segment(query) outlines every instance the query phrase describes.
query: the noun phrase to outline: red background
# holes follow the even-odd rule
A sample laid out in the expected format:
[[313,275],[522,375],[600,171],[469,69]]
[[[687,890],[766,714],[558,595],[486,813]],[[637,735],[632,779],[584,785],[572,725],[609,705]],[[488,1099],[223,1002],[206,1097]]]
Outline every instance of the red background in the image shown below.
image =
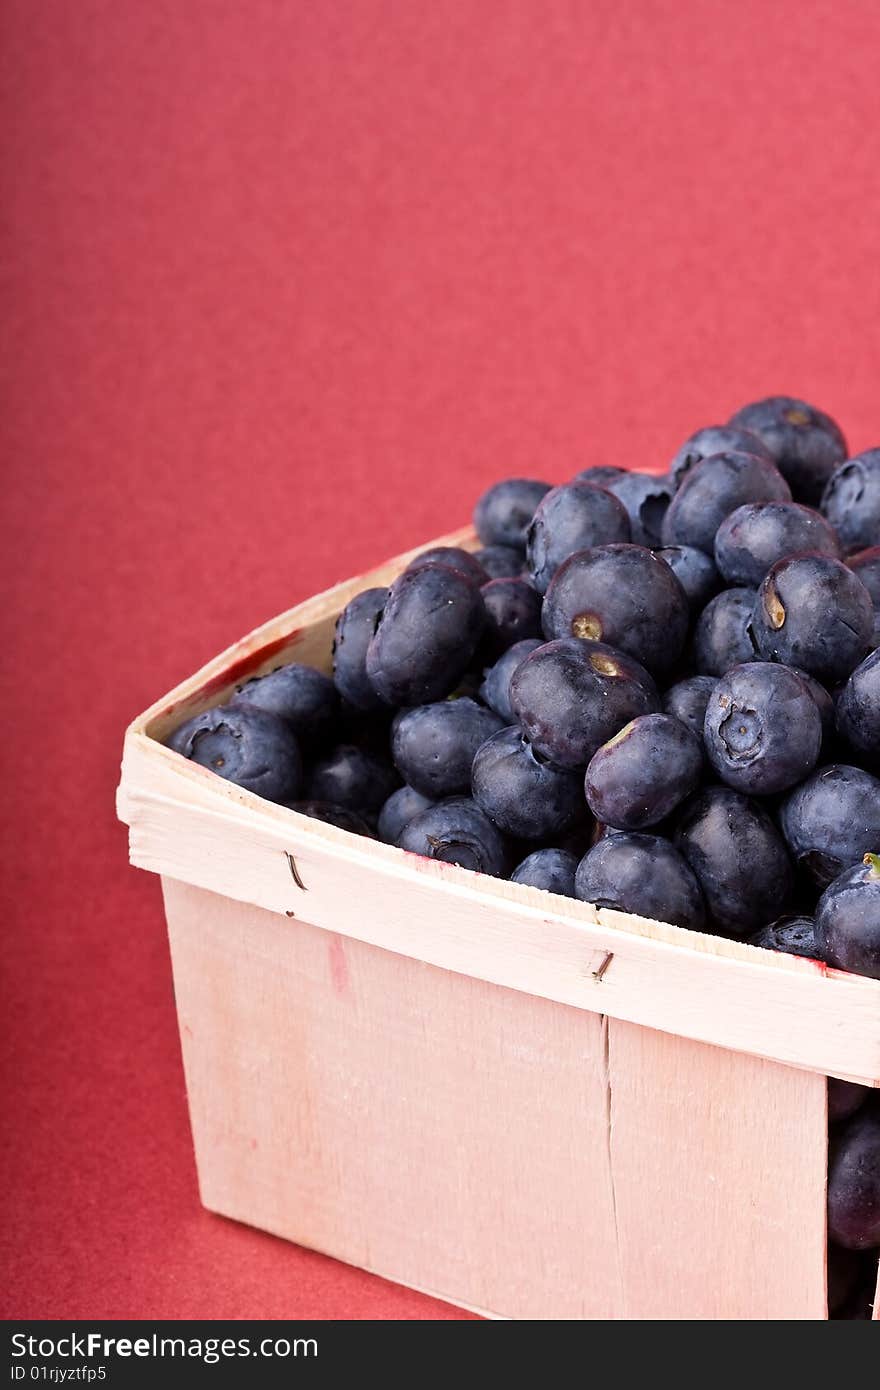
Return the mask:
[[661,467],[688,432],[771,390],[806,395],[841,419],[855,450],[879,441],[880,9],[873,0],[632,0],[432,0],[431,5],[368,0],[9,0],[3,6],[2,158],[4,225],[4,763],[4,1213],[6,1316],[455,1317],[455,1310],[203,1212],[198,1206],[158,884],[127,867],[125,833],[112,813],[123,727],[134,714],[247,629],[312,592],[462,522],[477,490],[508,471],[562,479],[593,461]]

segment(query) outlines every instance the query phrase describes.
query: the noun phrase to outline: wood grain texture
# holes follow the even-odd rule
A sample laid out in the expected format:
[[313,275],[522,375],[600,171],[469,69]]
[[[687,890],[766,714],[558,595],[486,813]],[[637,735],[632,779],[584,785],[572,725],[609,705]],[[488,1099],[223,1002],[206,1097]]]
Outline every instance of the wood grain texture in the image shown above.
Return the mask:
[[825,1257],[827,1141],[826,1084],[822,1076],[612,1020],[609,1029],[611,1149],[626,1316],[651,1319],[826,1319]]
[[490,1315],[520,1318],[646,1319],[825,1318],[826,1090],[822,1077],[627,1024],[475,980],[167,879],[164,885],[182,1044],[202,1199],[213,1210]]
[[202,1198],[207,1207],[386,1276],[486,1311],[518,1318],[615,1318],[621,1305],[609,1162],[605,1047],[600,1016],[499,988],[409,959],[169,880],[164,885],[181,1035]]

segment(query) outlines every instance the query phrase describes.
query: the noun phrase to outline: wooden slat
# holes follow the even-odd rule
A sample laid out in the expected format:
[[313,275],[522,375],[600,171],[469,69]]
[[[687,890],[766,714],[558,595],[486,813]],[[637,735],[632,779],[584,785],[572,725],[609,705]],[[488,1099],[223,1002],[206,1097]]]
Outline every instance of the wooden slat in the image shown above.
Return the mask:
[[287,925],[272,914],[169,880],[164,885],[181,1035],[202,1197],[206,1206],[407,1284],[497,1315],[524,1318],[615,1318],[620,1314],[620,1291],[609,1164],[604,1031],[600,1017],[470,979],[297,922]]
[[[132,861],[143,867],[279,913],[291,912],[320,926],[457,972],[564,1003],[780,1061],[872,1084],[880,1077],[880,982],[825,970],[817,964],[663,926],[473,874],[370,842],[255,800],[251,810],[225,797],[228,785],[207,774],[198,781],[185,776],[193,766],[153,744],[130,799]],[[190,803],[148,788],[154,772],[156,785],[191,795]],[[286,854],[292,853],[307,892],[296,887]],[[599,981],[594,975],[610,952],[614,957]]]
[[775,1320],[826,1319],[825,1208],[827,1158],[826,1084],[822,1076],[612,1020],[609,1029],[611,1149],[626,1317],[648,1319]]

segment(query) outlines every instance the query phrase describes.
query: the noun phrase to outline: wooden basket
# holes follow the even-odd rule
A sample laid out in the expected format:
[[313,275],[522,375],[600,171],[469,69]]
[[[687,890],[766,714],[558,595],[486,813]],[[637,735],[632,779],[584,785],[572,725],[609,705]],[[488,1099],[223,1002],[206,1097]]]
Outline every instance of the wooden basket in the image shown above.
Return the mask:
[[[130,828],[131,863],[161,874],[201,1198],[206,1207],[492,1317],[545,1319],[822,1319],[826,1317],[827,1075],[880,1085],[880,981],[847,975],[808,961],[606,910],[403,853],[266,802],[173,753],[160,741],[187,716],[224,700],[240,680],[294,659],[328,670],[335,615],[361,589],[389,583],[412,556],[406,555],[294,608],[242,640],[134,721],[126,733],[117,811]],[[435,542],[474,545],[470,530]]]

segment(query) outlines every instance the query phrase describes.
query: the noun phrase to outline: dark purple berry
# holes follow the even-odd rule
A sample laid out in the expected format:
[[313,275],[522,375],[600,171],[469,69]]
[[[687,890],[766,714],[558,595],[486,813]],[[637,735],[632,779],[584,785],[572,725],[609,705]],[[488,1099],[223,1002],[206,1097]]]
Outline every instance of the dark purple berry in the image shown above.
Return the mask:
[[780,818],[783,834],[798,865],[807,871],[813,881],[824,887],[850,866],[861,862],[865,854],[872,853],[880,843],[880,781],[863,769],[840,764],[833,764],[819,769],[791,792],[782,804]]
[[513,712],[537,754],[566,768],[585,767],[597,749],[635,716],[656,711],[660,701],[649,673],[632,658],[606,645],[572,638],[549,642],[529,655],[518,667],[511,681],[510,696]]
[[620,544],[601,546],[574,554],[559,567],[546,593],[542,614],[543,629],[548,639],[574,637],[603,642],[632,656],[654,674],[668,671],[682,653],[689,626],[689,606],[683,590],[669,567],[644,547]]
[[733,667],[755,659],[756,651],[749,632],[757,591],[751,588],[734,588],[723,591],[710,601],[698,618],[694,634],[694,665],[700,674],[719,677]]
[[880,447],[866,451],[843,463],[829,479],[821,501],[822,511],[835,528],[845,551],[857,551],[880,544]]
[[791,488],[795,500],[811,505],[818,504],[824,486],[833,471],[847,456],[846,441],[838,425],[830,416],[802,400],[785,396],[775,396],[746,405],[732,416],[729,424],[747,429],[759,435]]
[[497,732],[481,746],[474,756],[472,774],[472,794],[475,801],[497,826],[508,835],[524,840],[555,839],[584,818],[585,811],[581,776],[578,772],[555,766],[536,754],[517,726]]
[[366,671],[374,690],[387,704],[399,706],[424,704],[448,695],[467,669],[487,620],[480,590],[460,574],[444,566],[430,566],[404,573],[393,583],[374,634],[367,649]]
[[[843,970],[880,979],[880,853],[867,853],[862,862],[853,865],[833,880],[820,898],[816,913],[816,936],[828,963]],[[880,851],[880,837],[877,842]]]
[[520,863],[510,876],[512,882],[570,897],[575,897],[575,876],[579,860],[576,855],[566,850],[554,848],[544,848],[533,852]]
[[622,502],[629,516],[632,543],[650,548],[660,547],[662,522],[671,501],[674,488],[667,476],[636,472],[625,472],[620,477],[605,484],[606,488]]
[[550,484],[535,480],[514,478],[504,480],[490,487],[479,499],[474,510],[474,525],[483,546],[504,545],[523,551],[526,531],[543,496],[550,491]]
[[621,830],[640,830],[658,824],[695,790],[701,779],[703,760],[702,745],[686,725],[671,715],[656,713],[641,716],[632,721],[596,752],[588,765],[585,782],[586,799],[597,821]]
[[693,612],[700,612],[719,589],[721,581],[713,559],[703,551],[691,546],[671,546],[656,550],[656,556],[668,565],[681,584]]
[[780,559],[806,552],[816,552],[840,558],[840,546],[833,528],[818,511],[793,502],[748,503],[738,508],[722,522],[716,534],[714,550],[716,565],[726,581],[731,585],[758,586],[770,568]]
[[818,706],[801,676],[786,666],[751,662],[733,668],[718,680],[708,703],[704,725],[704,741],[709,760],[721,780],[734,789],[750,795],[767,796],[787,790],[809,774],[818,760],[822,739],[822,725]]
[[766,661],[779,662],[805,670],[819,680],[834,683],[844,680],[869,652],[874,616],[870,596],[857,576],[844,563],[826,555],[814,554],[790,557],[777,562],[766,575],[758,591],[749,630],[759,654]]
[[523,579],[511,578],[499,578],[484,584],[481,590],[486,610],[487,618],[481,649],[490,661],[494,661],[507,649],[520,641],[541,636],[541,618],[542,600],[532,586]]
[[676,493],[665,515],[662,528],[662,546],[685,545],[694,546],[713,556],[715,535],[723,520],[744,503],[776,500],[791,501],[789,486],[775,466],[765,458],[736,452],[728,452],[709,456],[693,467]]
[[416,814],[435,804],[432,799],[423,795],[410,786],[404,785],[392,793],[383,804],[378,819],[378,835],[385,843],[396,844],[403,829]]
[[508,856],[504,839],[493,823],[470,798],[456,797],[436,804],[415,815],[403,829],[398,842],[401,848],[433,859],[497,877],[504,876],[507,868]]
[[721,934],[740,937],[749,935],[784,913],[789,906],[794,884],[792,868],[784,844],[767,812],[756,802],[726,787],[710,787],[696,794],[685,806],[673,841],[699,880],[712,922]]
[[880,1247],[880,1107],[866,1106],[858,1111],[837,1133],[830,1147],[828,1177],[828,1234],[833,1241],[846,1249],[861,1250]]
[[674,487],[679,488],[691,469],[705,458],[720,453],[745,453],[766,458],[770,463],[774,461],[769,451],[760,436],[748,430],[730,425],[716,425],[703,428],[691,435],[680,448],[672,461],[670,474]]
[[273,802],[286,802],[299,796],[302,774],[300,752],[296,738],[288,724],[276,715],[253,706],[223,706],[205,711],[182,725],[168,741],[169,745],[188,759],[246,790]]
[[541,639],[527,639],[513,644],[487,671],[479,690],[479,694],[484,703],[497,713],[506,725],[514,723],[515,719],[510,702],[510,681],[515,670],[530,653],[544,644]]
[[595,905],[699,931],[705,926],[705,908],[698,883],[685,861],[668,841],[655,835],[620,831],[601,840],[581,860],[576,873],[575,890],[577,898]]
[[297,736],[308,744],[325,740],[333,729],[339,708],[339,694],[333,682],[327,675],[310,666],[292,662],[261,677],[253,678],[237,688],[229,703],[236,706],[251,706],[275,714],[286,721]]
[[392,737],[392,758],[404,781],[412,788],[435,801],[469,791],[473,759],[480,746],[503,726],[501,719],[492,711],[466,697],[416,707],[403,711],[395,722]]
[[630,522],[623,504],[609,492],[586,483],[573,483],[552,489],[541,503],[528,530],[526,551],[528,568],[532,583],[539,593],[545,593],[558,567],[574,553],[596,546],[630,540]]
[[821,955],[815,939],[815,925],[812,917],[796,916],[785,916],[759,930],[748,938],[748,944],[761,948],[818,960]]

